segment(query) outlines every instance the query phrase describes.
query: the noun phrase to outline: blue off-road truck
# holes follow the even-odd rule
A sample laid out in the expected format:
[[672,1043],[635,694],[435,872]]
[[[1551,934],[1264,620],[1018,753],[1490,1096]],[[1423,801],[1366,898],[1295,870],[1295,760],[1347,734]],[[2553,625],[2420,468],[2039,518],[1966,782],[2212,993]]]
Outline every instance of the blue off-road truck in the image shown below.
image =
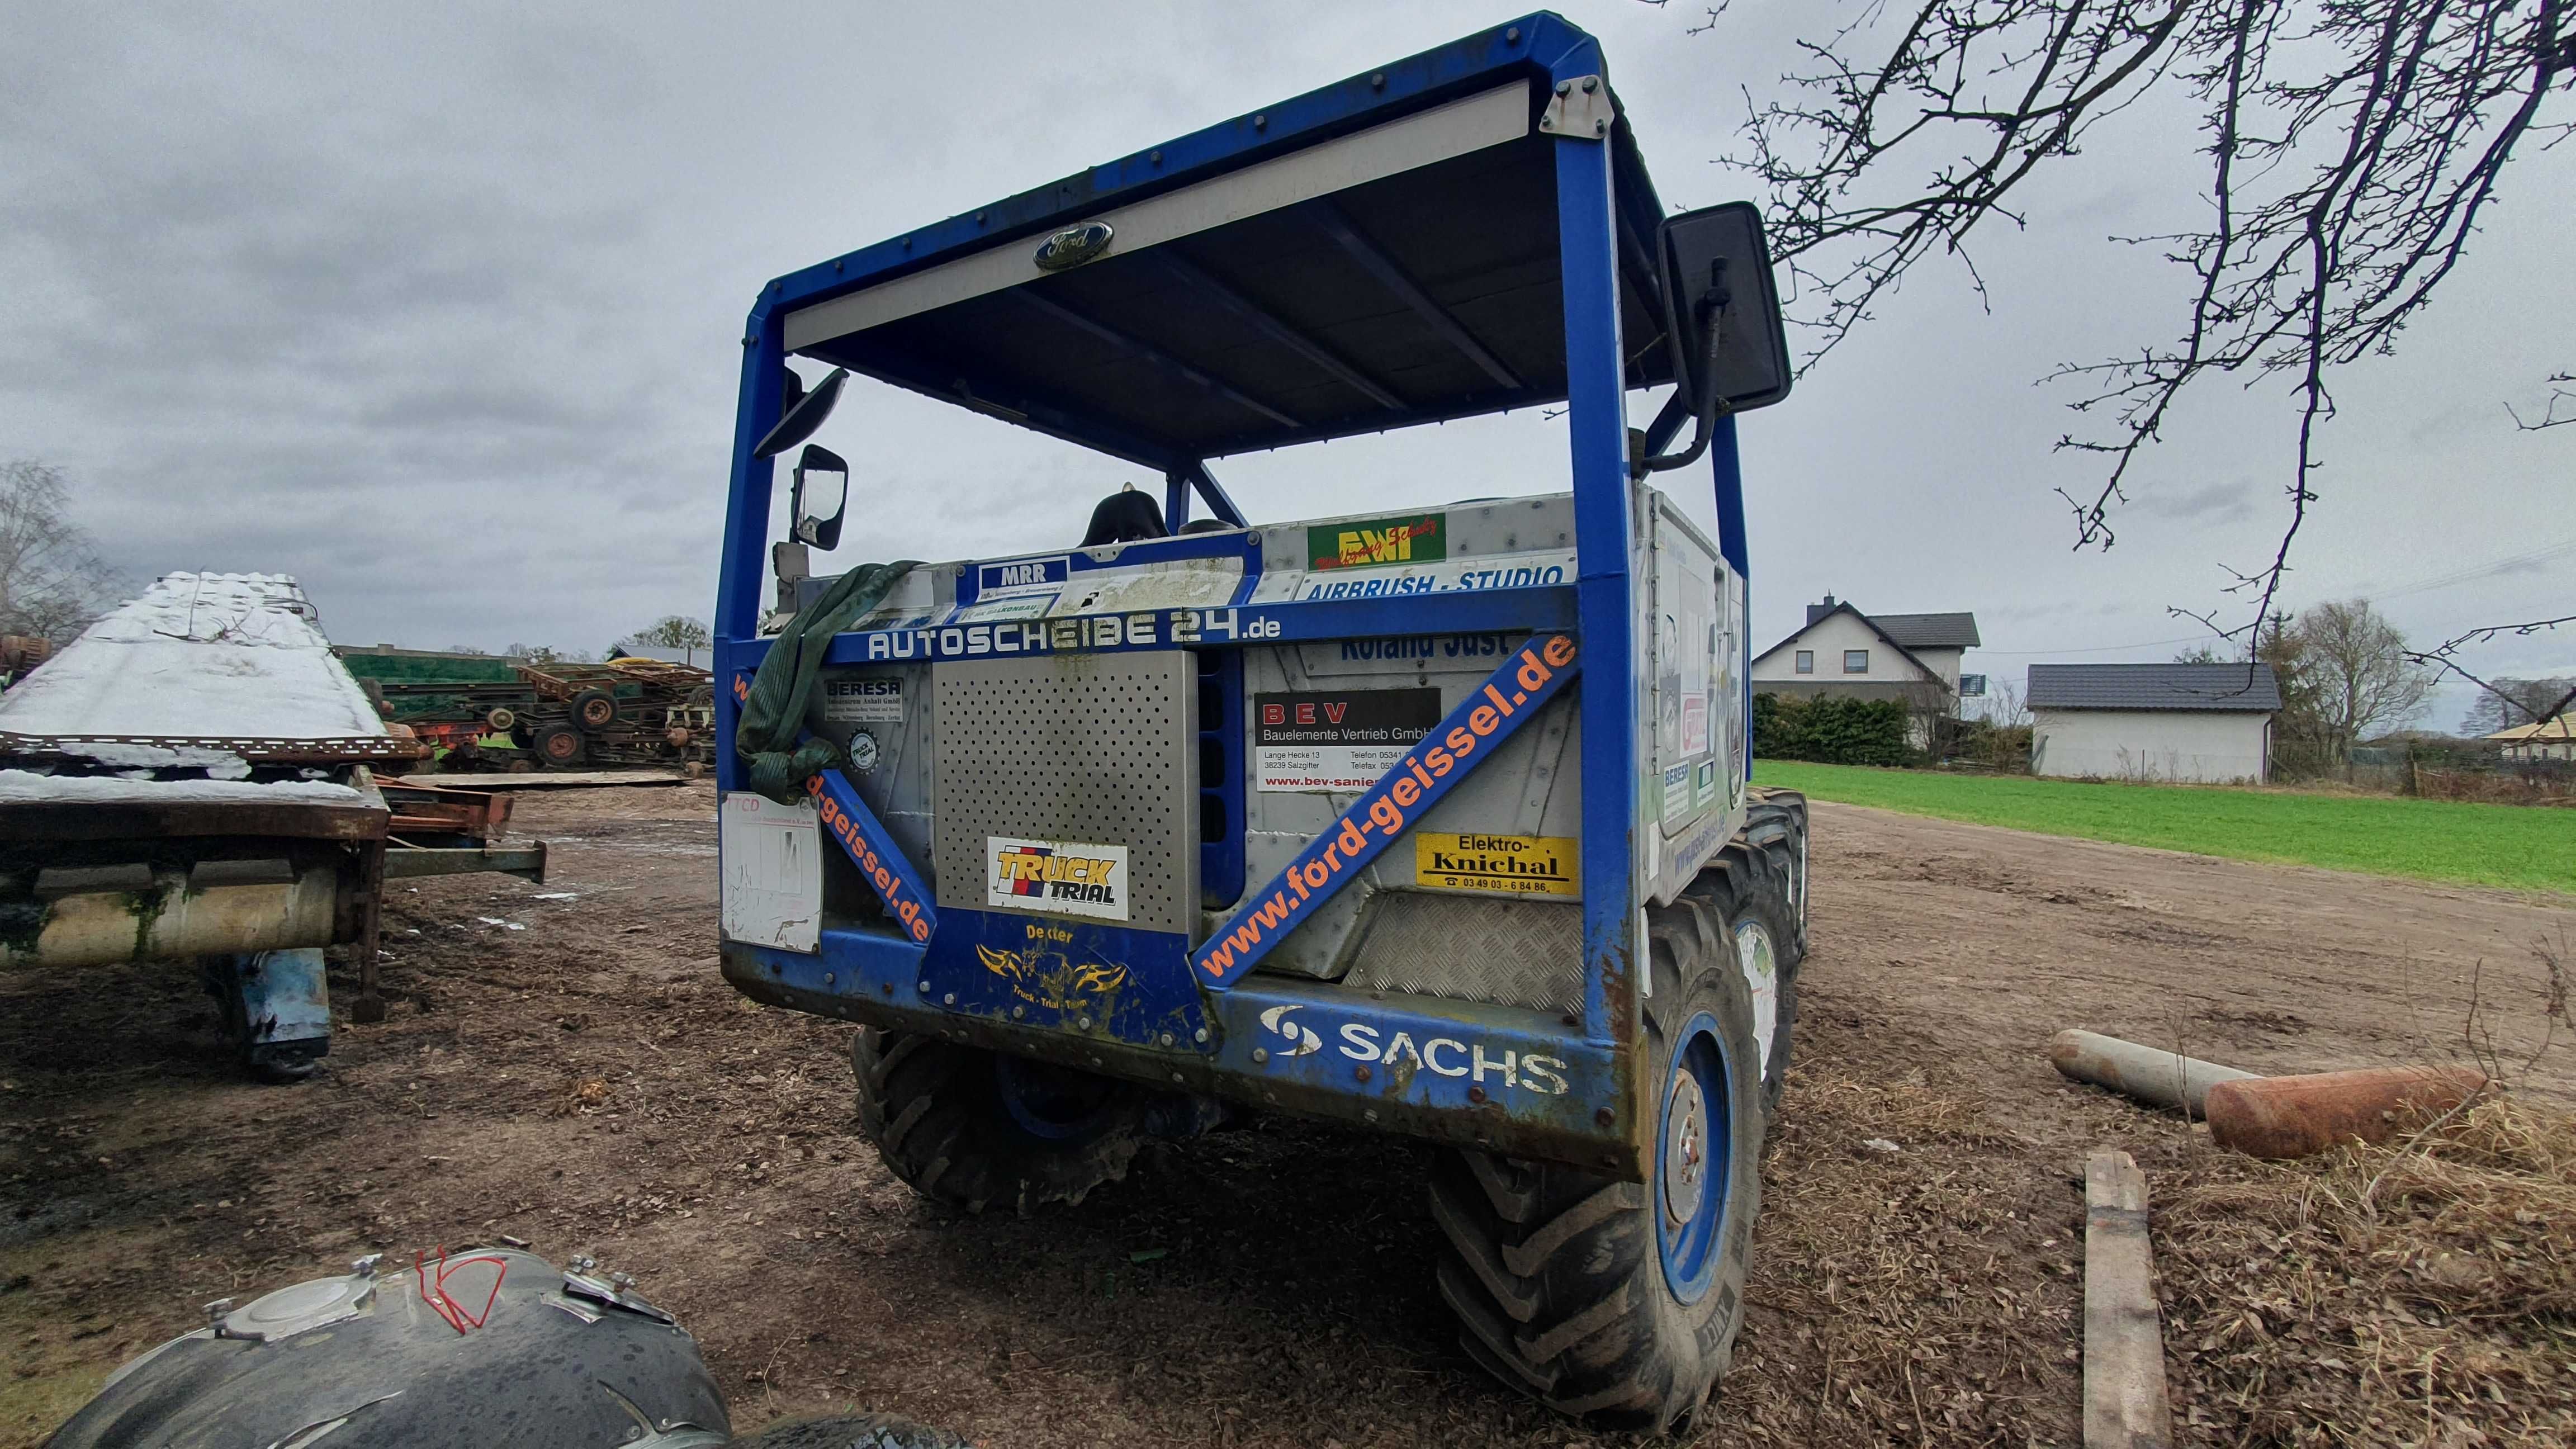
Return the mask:
[[[717,621],[724,975],[752,999],[855,1022],[860,1119],[893,1172],[930,1197],[971,1210],[1070,1202],[1123,1173],[1144,1137],[1207,1130],[1241,1107],[1319,1117],[1441,1144],[1428,1198],[1449,1246],[1435,1276],[1471,1354],[1507,1383],[1597,1424],[1662,1429],[1692,1413],[1725,1367],[1737,1331],[1764,1129],[1782,1083],[1804,936],[1805,802],[1749,786],[1746,544],[1734,417],[1785,397],[1791,379],[1759,217],[1745,204],[1667,215],[1593,37],[1541,12],[777,278],[747,322]],[[812,439],[853,374],[1120,459],[1142,479],[1099,503],[1083,538],[1008,537],[992,556],[945,563],[817,566],[840,543],[849,467]],[[1530,459],[1556,491],[1489,497],[1531,481],[1459,474],[1359,516],[1255,518],[1221,487],[1212,459],[1356,434],[1562,403],[1563,455]],[[907,499],[869,499],[864,554],[902,548]],[[1714,541],[1658,485],[1714,493]]]

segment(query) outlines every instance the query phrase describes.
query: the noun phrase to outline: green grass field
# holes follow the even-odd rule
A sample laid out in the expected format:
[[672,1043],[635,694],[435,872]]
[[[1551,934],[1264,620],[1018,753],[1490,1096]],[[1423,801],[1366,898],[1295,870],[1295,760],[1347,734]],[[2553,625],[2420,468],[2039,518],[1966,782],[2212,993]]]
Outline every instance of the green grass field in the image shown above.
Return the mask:
[[2112,784],[1764,761],[1757,763],[1755,782],[1803,791],[1813,798],[2049,834],[2194,852],[2222,857],[2521,889],[2576,893],[2576,810],[2249,789]]

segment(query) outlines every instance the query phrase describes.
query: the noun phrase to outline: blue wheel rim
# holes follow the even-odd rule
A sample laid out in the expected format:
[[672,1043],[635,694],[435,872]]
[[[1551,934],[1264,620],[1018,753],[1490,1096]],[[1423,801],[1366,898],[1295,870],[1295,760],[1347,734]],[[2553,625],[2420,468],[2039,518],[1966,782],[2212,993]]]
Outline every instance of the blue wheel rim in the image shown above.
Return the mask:
[[1674,1045],[1658,1101],[1656,1172],[1649,1191],[1667,1287],[1681,1304],[1695,1304],[1712,1285],[1719,1256],[1732,1163],[1729,1065],[1719,1026],[1712,1013],[1700,1012],[1686,1024]]
[[1114,1092],[1111,1084],[1101,1079],[1004,1054],[995,1054],[998,1097],[1015,1123],[1030,1135],[1049,1140],[1065,1140],[1079,1136],[1096,1126]]

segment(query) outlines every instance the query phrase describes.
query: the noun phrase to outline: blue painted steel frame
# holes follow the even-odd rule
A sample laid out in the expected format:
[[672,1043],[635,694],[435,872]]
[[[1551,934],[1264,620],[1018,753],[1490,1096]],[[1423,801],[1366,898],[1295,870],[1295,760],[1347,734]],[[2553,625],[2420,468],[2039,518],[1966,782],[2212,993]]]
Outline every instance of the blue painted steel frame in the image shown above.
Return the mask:
[[[1555,155],[1578,577],[1569,621],[1556,616],[1563,588],[1278,606],[1241,612],[1276,622],[1292,637],[1354,637],[1495,629],[1575,628],[1582,641],[1584,958],[1583,1042],[1561,1044],[1575,1090],[1557,1103],[1573,1112],[1561,1126],[1568,1141],[1627,1135],[1593,1130],[1587,1104],[1637,1098],[1618,1061],[1635,1038],[1640,912],[1635,721],[1640,670],[1635,613],[1613,144],[1628,145],[1623,125],[1610,141],[1558,138]],[[1595,40],[1544,12],[1339,85],[1097,168],[1087,177],[1023,195],[772,281],[747,319],[716,625],[717,672],[731,676],[752,668],[768,645],[758,634],[773,467],[750,452],[779,409],[783,313],[975,250],[1065,215],[1100,209],[1355,130],[1385,113],[1538,68],[1554,83],[1607,72]],[[728,945],[728,961],[760,961],[778,982],[834,959],[909,976],[917,947],[864,932],[827,931],[823,958]],[[1261,981],[1223,995],[1219,1072],[1252,1072],[1256,1010],[1311,1000],[1316,987]],[[1713,445],[1722,551],[1740,573],[1746,554],[1731,420]],[[1438,1069],[1403,1074],[1423,1106],[1466,1112],[1486,1100]],[[1376,1017],[1383,1028],[1497,1015],[1500,1009],[1442,1002],[1437,1017],[1351,1002],[1342,1011]],[[719,786],[740,788],[733,691],[718,691]],[[861,662],[866,647],[850,635],[834,642],[832,663]],[[1347,1095],[1368,1089],[1318,1077],[1316,1089]],[[863,998],[858,980],[814,996]],[[1541,1023],[1523,1046],[1558,1042]],[[1321,1052],[1293,1057],[1319,1070],[1332,1059]]]
[[[1632,1039],[1636,1007],[1631,975],[1639,946],[1635,687],[1639,672],[1634,624],[1632,503],[1628,478],[1624,359],[1620,328],[1618,255],[1610,147],[1601,142],[1562,138],[1556,142],[1557,198],[1578,574],[1578,613],[1585,665],[1582,711],[1582,879],[1584,883],[1585,1037],[1599,1043]],[[1551,75],[1560,83],[1604,72],[1598,45],[1585,35],[1550,60]]]

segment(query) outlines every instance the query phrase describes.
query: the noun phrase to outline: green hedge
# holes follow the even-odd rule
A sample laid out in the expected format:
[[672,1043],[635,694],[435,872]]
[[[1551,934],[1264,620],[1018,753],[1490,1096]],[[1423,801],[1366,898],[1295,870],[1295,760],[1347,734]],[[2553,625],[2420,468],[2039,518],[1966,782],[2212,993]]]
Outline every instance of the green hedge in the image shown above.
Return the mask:
[[1758,693],[1753,706],[1754,749],[1757,757],[1854,765],[1895,766],[1909,763],[1906,712],[1901,702],[1826,696],[1805,699]]

